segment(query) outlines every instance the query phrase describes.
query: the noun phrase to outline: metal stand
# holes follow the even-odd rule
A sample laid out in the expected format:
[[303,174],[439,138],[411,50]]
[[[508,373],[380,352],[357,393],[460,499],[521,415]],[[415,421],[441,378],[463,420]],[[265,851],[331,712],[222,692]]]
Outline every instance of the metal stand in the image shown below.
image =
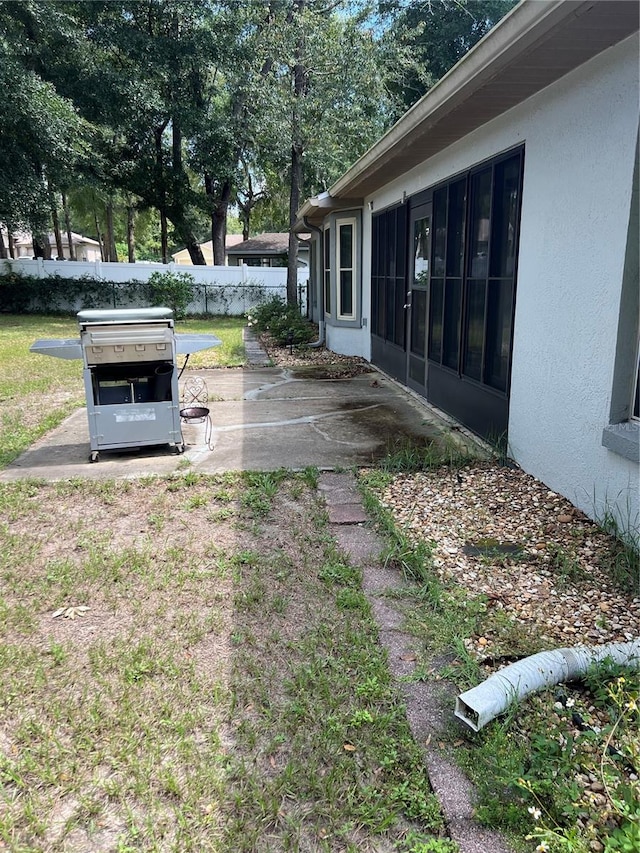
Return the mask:
[[180,416],[183,422],[195,424],[205,423],[205,443],[209,450],[213,450],[212,437],[212,424],[209,407],[202,405],[208,402],[208,390],[205,380],[200,377],[189,377],[184,384],[181,399]]

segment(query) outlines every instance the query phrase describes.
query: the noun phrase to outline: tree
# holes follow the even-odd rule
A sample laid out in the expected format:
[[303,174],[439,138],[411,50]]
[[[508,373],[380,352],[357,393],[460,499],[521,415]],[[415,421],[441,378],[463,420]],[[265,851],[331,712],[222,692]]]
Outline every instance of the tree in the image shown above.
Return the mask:
[[3,107],[0,113],[0,221],[5,223],[10,231],[21,227],[39,232],[47,230],[51,212],[51,193],[57,184],[82,157],[86,129],[70,100],[62,96],[34,70],[27,35],[20,16],[31,7],[31,3],[0,3],[0,87],[3,93]]
[[399,64],[388,63],[389,74],[388,81],[389,88],[398,101],[397,117],[407,110],[442,77],[516,4],[519,0],[414,0],[408,3],[403,0],[379,0],[378,9],[384,31],[382,40],[383,49],[390,49],[400,60]]
[[298,244],[293,229],[300,203],[305,196],[326,189],[385,129],[390,113],[390,106],[379,61],[378,45],[366,23],[366,17],[350,4],[315,0],[284,0],[271,5],[272,18],[266,33],[268,41],[262,66],[269,70],[256,83],[262,109],[257,138],[260,164],[268,163],[273,174],[286,174],[288,187],[288,228],[290,232],[287,296],[290,303],[297,299],[297,260]]

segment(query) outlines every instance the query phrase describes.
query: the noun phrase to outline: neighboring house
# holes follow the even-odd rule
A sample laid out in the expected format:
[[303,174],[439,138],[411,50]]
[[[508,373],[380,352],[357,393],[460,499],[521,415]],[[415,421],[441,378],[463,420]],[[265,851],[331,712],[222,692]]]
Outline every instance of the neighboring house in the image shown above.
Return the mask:
[[336,352],[363,356],[480,435],[495,441],[507,438],[509,454],[522,467],[596,519],[611,511],[628,530],[638,525],[639,464],[638,357],[639,346],[638,269],[638,13],[638,3],[523,0],[324,194],[307,200],[299,211],[297,230],[313,232],[310,301],[315,319],[324,323],[327,346]]
[[[101,260],[101,250],[99,242],[72,231],[71,236],[76,261],[83,261],[92,262]],[[16,258],[26,258],[30,259],[34,257],[33,239],[31,233],[22,232],[14,235],[14,247]],[[69,244],[66,232],[61,233],[63,252],[65,260],[70,257]],[[48,235],[52,259],[57,259],[57,248],[54,233]]]
[[[243,238],[241,234],[230,234],[226,236],[225,245],[225,265],[228,265],[228,250],[237,244],[242,242]],[[213,266],[213,245],[211,240],[199,244],[204,256],[206,265]],[[174,263],[182,265],[192,265],[191,258],[187,249],[184,249],[172,255]]]
[[[225,265],[236,266],[243,264],[250,266],[273,267],[287,267],[289,233],[264,233],[244,242],[241,235],[227,235],[226,242]],[[303,238],[309,235],[300,235],[298,266],[308,266],[309,249]],[[212,240],[200,245],[207,265],[213,265]],[[172,255],[174,262],[178,264],[191,265],[191,259],[186,249]]]
[[[244,264],[248,266],[273,267],[286,267],[288,262],[289,233],[263,233],[233,246],[227,253],[230,265],[236,265]],[[298,259],[298,266],[307,266],[309,260],[308,235],[300,235],[299,236]]]

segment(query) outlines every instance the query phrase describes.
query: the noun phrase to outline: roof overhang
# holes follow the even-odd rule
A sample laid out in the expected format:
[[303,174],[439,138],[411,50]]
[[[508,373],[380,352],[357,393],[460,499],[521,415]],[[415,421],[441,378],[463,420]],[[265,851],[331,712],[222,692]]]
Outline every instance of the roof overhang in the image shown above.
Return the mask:
[[640,4],[626,0],[523,0],[421,99],[322,196],[307,200],[298,213],[299,221],[305,216],[312,224],[318,223],[332,206],[363,198],[535,94],[606,49],[624,40],[638,30]]
[[329,191],[307,199],[299,210],[294,230],[298,232],[308,232],[309,225],[318,227],[329,213],[349,209],[362,207],[364,200],[360,197],[335,198]]

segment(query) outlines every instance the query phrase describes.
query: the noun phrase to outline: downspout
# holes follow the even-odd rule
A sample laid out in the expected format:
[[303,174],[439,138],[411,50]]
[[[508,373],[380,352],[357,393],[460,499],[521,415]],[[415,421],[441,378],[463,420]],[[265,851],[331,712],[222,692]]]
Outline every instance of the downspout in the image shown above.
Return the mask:
[[[324,301],[324,280],[322,280],[322,287],[319,288],[319,306],[320,310],[319,327],[319,336],[317,340],[308,344],[309,348],[318,348],[324,345],[325,341]],[[306,228],[317,233],[319,237],[319,246],[320,248],[319,255],[322,265],[324,264],[324,233],[322,229],[312,224],[308,221],[307,217],[303,217],[303,222]]]
[[529,694],[560,683],[578,679],[583,676],[591,665],[609,659],[618,664],[640,670],[640,638],[626,643],[612,643],[595,647],[582,646],[558,649],[539,653],[507,666],[479,685],[459,695],[456,700],[455,715],[472,729],[478,731],[494,718],[505,711],[513,702],[521,699]]

